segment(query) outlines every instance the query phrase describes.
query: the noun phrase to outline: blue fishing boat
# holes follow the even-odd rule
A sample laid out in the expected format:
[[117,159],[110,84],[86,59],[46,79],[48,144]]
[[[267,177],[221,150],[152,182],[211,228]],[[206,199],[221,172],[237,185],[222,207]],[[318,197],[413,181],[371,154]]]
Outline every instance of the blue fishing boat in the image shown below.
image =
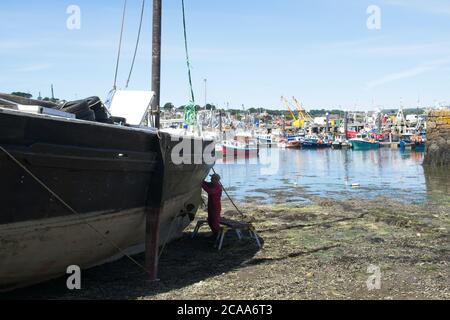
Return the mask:
[[410,134],[405,134],[401,136],[400,144],[400,148],[403,150],[409,149],[417,151],[425,151],[425,145],[426,145],[425,141],[426,141],[424,137],[422,136]]
[[400,139],[400,149],[404,150],[409,149],[413,149],[413,147],[415,144],[412,140],[412,134],[403,134]]
[[296,141],[300,141],[302,137],[298,134],[288,134],[286,137],[287,141],[290,142]]
[[370,140],[366,134],[358,134],[355,139],[350,139],[349,141],[352,146],[353,150],[369,150],[376,149],[380,148],[380,142],[375,140]]
[[331,146],[329,143],[315,136],[307,136],[309,137],[304,137],[306,138],[302,140],[302,148],[309,149],[318,149],[327,148]]

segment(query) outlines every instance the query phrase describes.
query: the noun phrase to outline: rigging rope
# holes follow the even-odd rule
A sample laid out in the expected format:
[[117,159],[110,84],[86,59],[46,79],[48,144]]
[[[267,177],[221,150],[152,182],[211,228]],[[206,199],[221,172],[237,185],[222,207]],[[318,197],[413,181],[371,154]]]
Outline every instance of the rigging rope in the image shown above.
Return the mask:
[[185,46],[186,58],[188,70],[188,74],[190,87],[191,93],[191,101],[194,105],[195,104],[195,100],[192,82],[191,70],[191,66],[189,56],[188,46],[187,33],[186,20],[185,7],[184,0],[182,0],[182,6],[183,20],[184,38]]
[[120,61],[121,51],[123,35],[124,27],[126,12],[127,4],[127,0],[125,0],[124,3],[123,13],[122,20],[120,37],[119,44],[117,59],[115,73],[114,81],[113,90],[116,90],[117,86],[117,80],[119,67]]
[[[191,125],[196,123],[197,119],[196,118],[196,113],[195,100],[192,82],[191,70],[191,66],[189,58],[186,21],[185,7],[184,0],[180,0],[182,1],[183,25],[185,46],[186,58],[188,70],[189,83],[191,92],[191,103],[185,107],[185,111],[184,122]],[[232,199],[223,185],[221,184],[222,187],[227,196],[240,215],[245,219],[245,216]],[[216,172],[213,167],[212,169],[215,174]]]
[[142,7],[141,12],[140,21],[137,38],[136,45],[132,62],[129,75],[127,80],[125,88],[128,88],[129,84],[132,74],[134,67],[135,62],[140,41],[140,39],[142,28],[144,14],[145,8],[145,0],[142,0]]
[[189,83],[191,96],[191,100],[189,104],[185,106],[184,115],[184,120],[185,124],[192,125],[196,123],[197,119],[197,111],[195,105],[195,99],[193,87],[192,83],[191,66],[189,56],[187,33],[186,21],[185,6],[184,0],[182,0],[182,7],[183,23],[184,39],[186,59],[188,74]]
[[[232,204],[236,209],[237,211],[241,216],[244,220],[246,218],[242,211],[240,210],[233,200],[229,194],[226,189],[221,182],[219,182],[223,190],[228,198]],[[213,166],[212,170],[214,174],[217,174]]]

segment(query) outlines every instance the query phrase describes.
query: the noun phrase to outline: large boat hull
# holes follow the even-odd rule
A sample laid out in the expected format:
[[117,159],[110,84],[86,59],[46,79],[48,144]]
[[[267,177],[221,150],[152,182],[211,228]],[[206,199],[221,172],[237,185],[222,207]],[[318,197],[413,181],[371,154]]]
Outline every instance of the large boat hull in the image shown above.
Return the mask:
[[[178,141],[168,134],[76,120],[55,119],[50,117],[36,116],[0,110],[0,145],[79,214],[74,214],[5,153],[0,150],[0,195],[2,202],[0,221],[0,290],[6,290],[64,275],[69,265],[77,265],[83,268],[88,268],[122,256],[115,246],[120,247],[125,252],[143,248],[146,208],[161,208],[160,219],[161,242],[166,242],[178,236],[189,225],[201,202],[200,184],[207,175],[212,165],[196,162],[174,165],[171,155]],[[202,153],[213,141],[202,141]],[[191,154],[193,160],[199,156]]]

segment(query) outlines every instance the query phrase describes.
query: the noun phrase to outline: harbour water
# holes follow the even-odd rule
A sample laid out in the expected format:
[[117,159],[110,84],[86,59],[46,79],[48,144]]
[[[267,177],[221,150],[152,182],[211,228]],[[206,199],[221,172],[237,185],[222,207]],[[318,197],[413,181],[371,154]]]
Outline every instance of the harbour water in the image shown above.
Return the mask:
[[321,150],[285,150],[275,149],[261,149],[259,159],[218,160],[216,170],[222,177],[223,183],[232,197],[239,201],[255,201],[268,204],[273,203],[307,203],[315,196],[329,198],[334,200],[357,199],[372,199],[380,197],[386,197],[408,203],[422,204],[428,201],[434,201],[450,203],[450,177],[447,172],[425,172],[423,165],[424,152],[403,151],[387,148],[366,151],[338,150],[325,149]]

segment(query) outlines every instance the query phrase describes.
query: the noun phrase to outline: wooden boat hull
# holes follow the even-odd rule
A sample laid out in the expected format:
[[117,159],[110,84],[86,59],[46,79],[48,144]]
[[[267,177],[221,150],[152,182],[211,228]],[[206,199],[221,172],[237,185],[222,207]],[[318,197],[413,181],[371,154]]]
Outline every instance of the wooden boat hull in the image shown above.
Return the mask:
[[[92,214],[79,218],[68,217],[47,219],[36,223],[21,223],[5,226],[0,226],[2,245],[0,249],[1,268],[0,281],[0,291],[6,291],[34,284],[63,276],[68,266],[76,265],[84,270],[105,263],[114,261],[123,257],[110,243],[114,243],[127,253],[133,255],[144,251],[145,221],[145,208],[139,208],[122,211],[112,214]],[[177,220],[170,230],[171,221],[166,218],[161,223],[160,244],[168,242],[179,237],[183,231],[191,222],[188,216]],[[183,210],[182,206],[170,204],[162,211],[162,216],[167,217],[171,215],[171,210]],[[93,226],[108,238],[107,242],[89,227],[86,222]],[[185,203],[192,200],[187,196],[178,197],[179,203]]]
[[[212,165],[191,163],[178,165],[173,163],[171,154],[178,141],[168,134],[89,122],[28,115],[0,110],[0,144],[21,163],[80,214],[74,215],[8,156],[0,150],[0,192],[2,203],[2,213],[0,217],[0,290],[6,290],[64,275],[69,265],[77,265],[83,268],[88,268],[122,256],[110,243],[110,241],[124,250],[143,248],[145,221],[145,208],[161,208],[160,225],[162,242],[178,236],[189,224],[201,202],[200,184],[207,175]],[[108,241],[91,229],[86,222],[98,229]],[[202,141],[202,151],[213,142]]]

